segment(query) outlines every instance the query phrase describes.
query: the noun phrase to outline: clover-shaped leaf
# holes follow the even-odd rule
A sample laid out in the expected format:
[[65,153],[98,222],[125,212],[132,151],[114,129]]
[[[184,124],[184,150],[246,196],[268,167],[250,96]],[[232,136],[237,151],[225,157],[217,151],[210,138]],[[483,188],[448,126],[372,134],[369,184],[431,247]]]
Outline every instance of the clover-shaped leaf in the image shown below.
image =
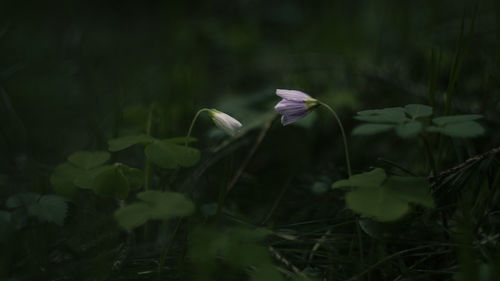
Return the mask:
[[416,104],[410,104],[403,107],[397,107],[360,111],[354,118],[358,120],[367,122],[356,127],[352,132],[353,135],[370,135],[388,131],[394,129],[398,136],[404,138],[410,138],[419,135],[423,130],[424,126],[422,122],[415,119],[428,117],[432,115],[433,111],[432,107],[426,105]]
[[417,136],[422,130],[423,126],[421,122],[417,121],[411,121],[406,123],[398,125],[399,126],[395,127],[395,131],[397,135],[403,138],[409,138]]
[[428,117],[432,115],[433,113],[433,108],[429,106],[420,104],[409,104],[405,106],[405,112],[409,115],[414,119],[424,117]]
[[173,143],[166,140],[161,141],[157,140],[152,143],[146,146],[145,151],[146,156],[150,161],[159,166],[166,169],[171,169],[179,167],[189,167],[194,165],[200,160],[200,155],[199,150],[186,146]]
[[371,171],[359,174],[352,175],[349,179],[342,180],[335,182],[332,186],[332,188],[355,187],[367,187],[380,186],[386,178],[386,174],[384,170],[380,168],[376,168]]
[[63,196],[68,197],[73,197],[78,188],[78,186],[74,184],[74,180],[78,177],[84,173],[84,170],[66,162],[62,164],[57,166],[54,170],[50,178],[50,181],[56,193]]
[[109,148],[108,149],[113,152],[120,151],[137,144],[144,144],[142,145],[148,144],[154,141],[154,138],[150,136],[142,134],[142,135],[127,136],[118,138],[112,139],[108,141]]
[[398,219],[405,215],[409,209],[409,205],[402,200],[400,200],[391,193],[387,188],[379,187],[375,188],[362,188],[346,193],[346,202],[350,209],[354,211],[373,218],[379,221],[393,221]]
[[485,131],[483,127],[478,123],[474,121],[483,117],[481,115],[473,114],[467,115],[460,115],[446,116],[435,118],[431,121],[437,126],[431,126],[427,128],[427,131],[440,133],[452,137],[461,137],[466,138],[471,137],[475,137],[483,135]]
[[433,200],[428,189],[429,184],[425,178],[415,177],[387,176],[383,169],[377,168],[369,172],[353,175],[349,179],[338,181],[332,185],[333,188],[348,187],[352,188],[346,193],[346,203],[349,208],[356,212],[383,222],[397,220],[406,214],[410,209],[410,203],[424,206],[429,208],[433,207]]
[[353,118],[357,119],[357,120],[375,123],[401,123],[407,120],[404,109],[400,107],[393,107],[391,108],[377,109],[371,110],[367,110],[358,112],[358,115]]
[[396,126],[392,124],[377,124],[367,123],[369,124],[364,124],[360,125],[353,129],[352,134],[353,135],[370,135],[379,133],[391,130]]
[[131,189],[139,189],[143,185],[144,174],[141,170],[129,167],[121,163],[114,163],[116,164],[102,166],[82,173],[74,179],[73,183],[77,186],[84,189],[91,189],[98,195],[104,197],[112,197],[120,199],[125,199]]
[[70,163],[64,163],[56,167],[51,177],[51,182],[54,188],[57,193],[66,197],[72,197],[78,188],[93,190],[97,195],[105,197],[112,197],[120,199],[125,199],[131,189],[139,189],[143,183],[144,175],[141,170],[129,167],[121,163],[116,163],[112,165],[105,165],[92,168],[87,170],[76,166]]
[[194,212],[194,203],[183,195],[179,193],[172,192],[150,191],[145,191],[137,194],[137,196],[141,201],[126,206],[116,210],[114,215],[120,226],[126,229],[132,229],[141,225],[151,219],[166,220],[176,217],[182,217],[190,215]]
[[484,116],[480,115],[474,114],[467,114],[465,115],[455,115],[439,117],[432,119],[433,123],[440,126],[449,124],[454,123],[459,123],[468,121],[472,121],[480,119]]
[[68,161],[72,164],[83,169],[87,170],[101,165],[108,161],[110,157],[109,153],[105,151],[78,151],[68,156]]
[[130,136],[113,139],[108,142],[110,151],[119,151],[134,145],[140,144],[145,145],[145,154],[148,160],[162,168],[167,169],[173,169],[179,167],[190,167],[194,165],[199,161],[200,155],[199,150],[183,145],[187,142],[192,142],[197,140],[194,138],[181,137],[159,140],[147,135],[138,135],[136,136]]

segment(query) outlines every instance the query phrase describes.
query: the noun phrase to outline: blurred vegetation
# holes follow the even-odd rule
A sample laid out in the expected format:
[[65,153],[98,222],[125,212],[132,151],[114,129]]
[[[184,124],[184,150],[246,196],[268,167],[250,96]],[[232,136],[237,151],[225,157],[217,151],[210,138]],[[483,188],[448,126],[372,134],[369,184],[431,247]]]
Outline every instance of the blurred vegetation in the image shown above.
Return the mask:
[[[3,0],[0,9],[0,280],[427,280],[499,280],[500,178],[499,147],[500,97],[500,5],[495,1],[250,1],[116,1],[90,2],[64,1],[44,2]],[[283,127],[272,108],[280,99],[275,94],[276,88],[300,90],[334,107],[343,122],[348,135],[354,177],[348,178],[339,128],[327,111],[319,108],[294,125]],[[245,124],[237,137],[228,137],[203,114],[197,122],[187,148],[183,142],[194,114],[204,107],[220,109]],[[403,121],[373,121],[388,112],[365,110],[395,108],[403,113]],[[377,196],[385,196],[385,210],[371,204]]]

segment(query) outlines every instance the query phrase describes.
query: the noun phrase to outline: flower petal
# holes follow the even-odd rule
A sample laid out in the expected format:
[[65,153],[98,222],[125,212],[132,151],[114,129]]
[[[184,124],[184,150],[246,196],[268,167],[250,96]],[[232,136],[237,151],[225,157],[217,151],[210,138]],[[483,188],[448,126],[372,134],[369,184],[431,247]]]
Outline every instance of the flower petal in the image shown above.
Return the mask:
[[216,126],[223,130],[227,133],[232,136],[236,135],[236,134],[242,126],[242,124],[237,120],[229,115],[222,112],[216,110],[212,110],[211,115],[212,119]]
[[310,96],[300,91],[296,90],[290,90],[280,89],[276,89],[276,95],[277,95],[283,98],[283,99],[295,101],[301,101],[303,102],[311,98]]
[[288,115],[284,114],[281,119],[281,124],[285,126],[295,122],[303,118],[307,115],[308,112],[307,111],[300,114],[296,114]]
[[299,101],[287,100],[285,99],[281,101],[275,106],[275,111],[281,114],[288,114],[286,115],[295,114],[300,114],[304,112],[306,113],[307,111],[307,106],[305,102]]

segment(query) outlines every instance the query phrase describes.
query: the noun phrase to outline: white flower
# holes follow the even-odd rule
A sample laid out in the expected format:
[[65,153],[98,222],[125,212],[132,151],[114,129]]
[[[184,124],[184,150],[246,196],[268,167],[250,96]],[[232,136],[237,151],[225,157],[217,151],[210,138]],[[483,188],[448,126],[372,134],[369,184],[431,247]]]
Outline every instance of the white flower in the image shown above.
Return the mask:
[[233,136],[237,134],[242,125],[239,121],[232,117],[227,114],[226,114],[215,109],[210,109],[210,116],[216,126],[223,130],[230,135]]

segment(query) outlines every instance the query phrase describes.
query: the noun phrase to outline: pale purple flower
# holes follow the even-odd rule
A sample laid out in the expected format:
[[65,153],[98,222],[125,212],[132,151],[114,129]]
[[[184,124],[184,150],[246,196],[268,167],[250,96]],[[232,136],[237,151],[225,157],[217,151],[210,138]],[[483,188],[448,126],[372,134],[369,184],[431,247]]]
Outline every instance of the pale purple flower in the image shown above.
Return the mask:
[[283,99],[275,106],[275,111],[282,115],[281,121],[283,125],[287,125],[299,120],[303,118],[307,115],[310,110],[319,105],[318,101],[312,98],[308,95],[300,91],[295,90],[291,90],[277,89],[275,94]]

